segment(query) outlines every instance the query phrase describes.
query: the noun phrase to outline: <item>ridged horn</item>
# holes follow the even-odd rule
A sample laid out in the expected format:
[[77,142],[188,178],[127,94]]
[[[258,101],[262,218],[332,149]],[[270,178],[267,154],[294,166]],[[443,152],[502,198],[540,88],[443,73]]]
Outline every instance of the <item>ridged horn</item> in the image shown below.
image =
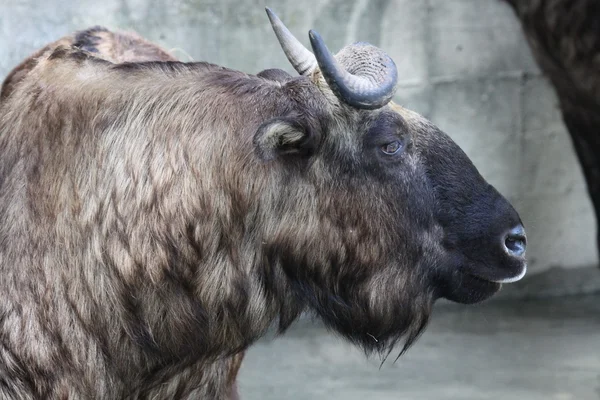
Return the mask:
[[277,38],[286,56],[296,71],[302,75],[306,75],[312,72],[317,66],[317,62],[314,55],[295,38],[292,34],[277,16],[270,8],[266,7],[266,11],[272,27]]
[[312,29],[309,33],[311,45],[320,70],[330,88],[339,99],[350,106],[363,109],[376,109],[382,107],[390,101],[395,93],[398,76],[397,68],[393,60],[384,52],[380,49],[367,43],[358,43],[344,47],[335,57],[331,54],[320,35]]

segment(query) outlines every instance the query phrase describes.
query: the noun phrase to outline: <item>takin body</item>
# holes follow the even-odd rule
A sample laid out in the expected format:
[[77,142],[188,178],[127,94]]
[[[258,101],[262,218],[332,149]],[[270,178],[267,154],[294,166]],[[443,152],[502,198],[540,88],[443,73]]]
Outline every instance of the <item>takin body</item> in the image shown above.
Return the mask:
[[417,114],[391,103],[398,79],[395,64],[382,50],[364,43],[347,46],[333,57],[316,31],[309,33],[314,54],[303,47],[270,10],[269,18],[286,55],[300,76],[273,69],[250,75],[207,63],[179,63],[167,55],[119,57],[127,46],[113,53],[94,42],[108,31],[89,30],[46,47],[15,69],[3,86],[0,113],[0,397],[10,399],[59,398],[155,398],[222,399],[235,396],[233,385],[243,351],[275,324],[283,333],[302,312],[312,312],[334,331],[370,352],[388,353],[401,341],[406,349],[424,329],[436,298],[465,303],[482,301],[525,274],[525,235],[519,216],[509,203],[481,177],[468,158],[448,136]]
[[600,82],[600,2],[593,0],[505,0],[512,7],[522,24],[523,30],[539,66],[549,79],[557,94],[564,122],[567,128],[585,177],[588,191],[595,211],[597,235],[597,246],[600,251]]
[[[67,46],[85,50],[94,56],[104,59],[116,64],[120,63],[154,61],[178,61],[169,52],[152,43],[148,42],[133,32],[113,32],[101,27],[95,27],[63,38],[46,46],[29,57],[11,71],[2,84],[0,96],[0,102],[10,94],[36,65],[40,56],[61,46]],[[224,388],[204,390],[210,394],[210,390],[225,393],[228,400],[238,400],[236,380],[245,352],[240,352],[232,356],[218,361],[221,365],[216,368],[225,372],[226,376],[222,378],[226,383]],[[163,396],[159,391],[154,392],[160,397],[179,396],[172,388],[168,388]]]

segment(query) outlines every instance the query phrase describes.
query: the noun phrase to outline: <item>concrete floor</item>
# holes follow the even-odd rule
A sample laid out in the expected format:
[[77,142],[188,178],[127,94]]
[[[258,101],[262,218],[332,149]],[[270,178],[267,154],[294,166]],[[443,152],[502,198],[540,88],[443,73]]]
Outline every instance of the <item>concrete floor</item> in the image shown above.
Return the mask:
[[242,400],[389,400],[393,399],[410,400],[600,400],[600,295],[525,301],[495,302],[474,306],[437,306],[428,330],[406,355],[393,364],[393,357],[379,370],[379,359],[367,360],[362,353],[310,321],[301,321],[285,335],[277,339],[260,341],[249,351],[241,371],[240,388]]

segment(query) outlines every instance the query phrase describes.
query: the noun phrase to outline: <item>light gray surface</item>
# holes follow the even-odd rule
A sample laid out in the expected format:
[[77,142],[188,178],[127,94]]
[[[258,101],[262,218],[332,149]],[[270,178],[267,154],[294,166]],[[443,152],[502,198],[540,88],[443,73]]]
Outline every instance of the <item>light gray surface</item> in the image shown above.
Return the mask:
[[406,355],[393,364],[393,357],[379,369],[379,358],[368,360],[360,351],[310,321],[303,321],[284,336],[274,340],[262,340],[250,350],[241,369],[240,382],[242,400],[477,400],[600,400],[600,296],[564,298],[549,300],[491,303],[474,306],[446,306],[436,308],[429,328]]
[[511,10],[500,0],[341,0],[316,1],[274,0],[265,1],[221,0],[77,0],[0,0],[0,77],[37,48],[72,31],[99,24],[113,28],[132,29],[172,50],[182,60],[207,60],[252,73],[271,67],[290,68],[270,28],[264,10],[265,5],[272,7],[304,44],[308,45],[308,29],[313,28],[321,33],[332,50],[357,40],[369,41],[380,46],[394,58],[399,68],[400,87],[395,100],[429,117],[456,140],[473,160],[484,176],[512,201],[521,213],[528,232],[529,244],[530,274],[541,272],[553,267],[572,268],[597,264],[594,220],[580,170],[557,108],[554,93],[540,74]]

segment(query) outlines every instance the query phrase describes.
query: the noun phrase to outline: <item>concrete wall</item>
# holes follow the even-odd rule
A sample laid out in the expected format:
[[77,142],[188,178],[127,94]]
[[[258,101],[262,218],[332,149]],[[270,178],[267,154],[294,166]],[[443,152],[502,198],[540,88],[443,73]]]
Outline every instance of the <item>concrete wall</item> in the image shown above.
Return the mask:
[[290,69],[271,31],[264,10],[265,5],[272,7],[304,44],[308,46],[308,29],[313,28],[320,32],[334,52],[352,41],[368,41],[385,49],[396,61],[400,74],[400,86],[396,101],[427,116],[452,136],[471,157],[484,176],[512,201],[523,217],[529,236],[530,272],[542,272],[553,266],[573,268],[597,264],[594,220],[580,170],[557,108],[555,95],[535,65],[517,22],[509,8],[499,0],[339,0],[319,1],[271,0],[267,3],[253,0],[45,0],[1,0],[0,5],[0,75],[4,76],[17,63],[35,49],[71,31],[98,24],[114,28],[132,29],[170,49],[182,60],[207,60],[252,73],[271,67]]

